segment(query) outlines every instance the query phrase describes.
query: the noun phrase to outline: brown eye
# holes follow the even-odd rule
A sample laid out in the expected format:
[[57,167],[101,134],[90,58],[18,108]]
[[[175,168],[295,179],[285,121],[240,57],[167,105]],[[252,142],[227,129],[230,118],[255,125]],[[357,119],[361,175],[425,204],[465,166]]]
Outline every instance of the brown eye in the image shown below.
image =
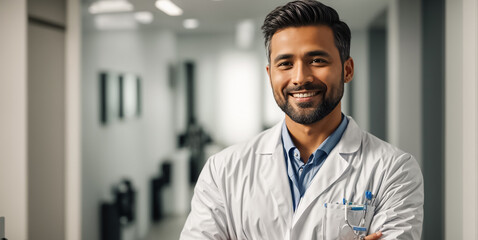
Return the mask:
[[311,63],[319,63],[319,64],[323,63],[327,63],[327,61],[326,60],[321,58],[316,58],[318,59],[313,59]]
[[282,62],[278,64],[278,67],[288,67],[292,66],[292,63],[290,62],[284,61],[286,62]]

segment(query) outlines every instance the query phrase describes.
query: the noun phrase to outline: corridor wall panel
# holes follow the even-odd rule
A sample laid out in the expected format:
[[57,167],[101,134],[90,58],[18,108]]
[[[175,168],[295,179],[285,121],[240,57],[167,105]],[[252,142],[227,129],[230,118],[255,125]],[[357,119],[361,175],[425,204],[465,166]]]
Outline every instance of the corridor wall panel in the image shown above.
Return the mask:
[[28,29],[28,166],[28,198],[29,214],[28,221],[29,235],[28,239],[39,239],[62,240],[65,236],[64,228],[65,222],[65,203],[64,199],[65,193],[65,150],[65,98],[64,94],[65,82],[65,35],[63,31],[34,23],[30,23]]
[[27,39],[26,0],[0,0],[0,7],[0,107],[1,111],[0,126],[0,189],[1,193],[0,204],[0,216],[4,216],[6,225],[5,231],[7,239],[27,239],[27,158],[26,154],[27,146],[27,113],[27,98],[26,87],[27,83],[26,72],[27,68],[26,51]]
[[444,0],[422,0],[423,38],[423,46],[422,50],[423,62],[423,83],[422,94],[423,124],[422,128],[423,142],[423,166],[422,170],[424,178],[425,197],[424,212],[423,239],[432,239],[436,240],[445,239],[444,232],[444,175],[444,135],[445,101],[444,96],[445,74],[444,65],[445,67],[445,4]]
[[65,25],[66,21],[66,10],[65,12],[66,4],[66,0],[29,0],[28,3],[28,13],[29,17],[32,17],[44,20],[45,21],[62,25]]

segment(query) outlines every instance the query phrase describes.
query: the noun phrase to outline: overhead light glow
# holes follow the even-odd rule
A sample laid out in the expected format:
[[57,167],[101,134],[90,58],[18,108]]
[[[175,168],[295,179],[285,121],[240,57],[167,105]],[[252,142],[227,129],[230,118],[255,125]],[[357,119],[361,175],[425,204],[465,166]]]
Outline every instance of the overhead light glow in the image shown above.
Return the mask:
[[196,19],[185,19],[183,22],[183,26],[187,29],[194,29],[198,27],[199,25],[199,21]]
[[134,9],[132,4],[125,0],[103,0],[92,3],[89,8],[89,12],[92,14],[108,13],[119,12],[126,12],[131,11]]
[[150,24],[153,20],[153,14],[150,12],[136,12],[134,15],[134,17],[136,20],[137,21],[144,24]]
[[171,16],[178,16],[183,14],[183,10],[169,0],[157,0],[155,4],[156,7],[160,10]]

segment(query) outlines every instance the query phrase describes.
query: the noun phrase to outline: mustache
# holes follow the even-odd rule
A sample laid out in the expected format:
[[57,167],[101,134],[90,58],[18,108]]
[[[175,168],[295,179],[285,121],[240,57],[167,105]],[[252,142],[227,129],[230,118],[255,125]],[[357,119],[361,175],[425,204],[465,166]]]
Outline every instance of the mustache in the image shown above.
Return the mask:
[[327,86],[325,84],[315,83],[310,83],[306,84],[298,86],[291,86],[284,88],[283,92],[285,93],[283,94],[288,94],[293,91],[300,91],[304,90],[315,91],[324,92],[327,90]]

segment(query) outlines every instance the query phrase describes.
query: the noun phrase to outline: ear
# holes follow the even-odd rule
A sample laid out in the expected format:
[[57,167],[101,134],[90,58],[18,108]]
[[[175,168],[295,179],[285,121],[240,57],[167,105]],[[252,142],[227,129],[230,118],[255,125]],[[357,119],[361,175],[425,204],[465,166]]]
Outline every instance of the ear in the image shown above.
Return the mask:
[[353,78],[354,74],[354,62],[352,58],[350,57],[344,62],[343,66],[344,78],[344,82],[346,83],[350,82]]
[[266,66],[266,70],[269,77],[269,80],[271,80],[270,65],[271,64],[267,64]]

